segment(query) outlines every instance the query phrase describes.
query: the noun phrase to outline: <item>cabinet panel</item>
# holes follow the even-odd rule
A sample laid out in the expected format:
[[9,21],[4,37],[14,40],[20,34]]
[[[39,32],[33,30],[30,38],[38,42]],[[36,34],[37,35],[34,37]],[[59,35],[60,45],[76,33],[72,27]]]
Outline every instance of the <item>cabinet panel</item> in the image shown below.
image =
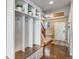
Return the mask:
[[15,20],[16,18],[15,23],[15,51],[23,50],[22,43],[23,38],[22,40],[23,36],[23,16],[16,16]]

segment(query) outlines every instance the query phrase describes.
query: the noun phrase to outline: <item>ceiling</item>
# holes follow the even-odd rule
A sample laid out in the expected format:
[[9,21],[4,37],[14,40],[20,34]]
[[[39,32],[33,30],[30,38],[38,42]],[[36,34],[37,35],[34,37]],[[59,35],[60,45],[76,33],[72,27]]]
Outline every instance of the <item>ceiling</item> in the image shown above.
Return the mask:
[[31,1],[41,8],[43,11],[43,12],[47,12],[51,10],[57,10],[55,9],[61,8],[65,6],[69,5],[69,4],[71,0],[52,0],[55,2],[51,5],[49,5],[49,1],[52,1],[50,0],[31,0]]

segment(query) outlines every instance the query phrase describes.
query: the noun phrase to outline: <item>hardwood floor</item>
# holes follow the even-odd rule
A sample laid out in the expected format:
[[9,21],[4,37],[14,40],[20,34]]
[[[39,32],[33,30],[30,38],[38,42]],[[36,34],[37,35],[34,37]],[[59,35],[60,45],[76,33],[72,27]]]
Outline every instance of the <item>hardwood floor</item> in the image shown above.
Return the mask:
[[25,47],[25,59],[37,51],[41,48],[39,45],[34,44],[32,48],[27,47],[26,49]]
[[[69,56],[69,51],[67,47],[53,44],[51,44],[51,41],[50,43],[44,46],[43,51],[43,57],[40,59],[71,59],[70,54]],[[23,52],[22,51],[16,52],[15,56],[17,57],[14,59],[26,59],[26,55],[30,54],[29,51],[31,52],[32,53],[31,51],[36,51],[36,49],[31,50],[29,49],[30,50],[25,52],[28,52],[28,54],[26,54]],[[35,48],[38,48],[38,46],[35,46]]]
[[16,52],[15,55],[15,59],[25,59],[34,53],[41,48],[39,45],[35,45],[35,43],[32,48],[29,47],[25,48],[25,52],[21,51]]
[[49,45],[48,43],[48,45],[44,47],[43,53],[43,57],[40,59],[72,59],[70,57],[68,48],[64,46],[56,45],[50,43]]

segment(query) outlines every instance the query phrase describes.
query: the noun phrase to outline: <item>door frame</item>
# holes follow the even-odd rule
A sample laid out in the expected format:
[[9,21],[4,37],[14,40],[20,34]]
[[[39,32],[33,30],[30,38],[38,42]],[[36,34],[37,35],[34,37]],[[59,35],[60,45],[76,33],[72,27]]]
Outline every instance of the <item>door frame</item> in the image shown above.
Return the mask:
[[[68,24],[67,26],[68,22],[68,17],[62,17],[64,18],[60,18],[52,19],[53,23],[60,22],[65,22],[66,24],[65,28],[66,28],[65,40],[65,43],[69,44],[68,43],[68,38],[67,40],[68,34]],[[54,41],[55,39],[55,25],[53,24],[54,25],[53,30],[54,28]]]

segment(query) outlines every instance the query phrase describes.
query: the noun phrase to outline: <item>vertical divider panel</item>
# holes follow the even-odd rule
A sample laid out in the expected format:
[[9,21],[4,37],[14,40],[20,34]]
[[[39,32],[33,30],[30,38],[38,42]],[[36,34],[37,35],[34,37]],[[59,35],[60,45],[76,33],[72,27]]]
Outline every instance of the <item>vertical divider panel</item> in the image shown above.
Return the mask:
[[29,24],[27,16],[25,19],[25,48],[29,47],[29,43],[28,45],[29,41]]
[[6,51],[7,53],[6,54],[8,58],[9,56],[9,59],[15,59],[15,45],[14,47],[15,43],[15,10],[14,12],[15,6],[15,0],[6,0],[7,2],[7,12],[6,10],[7,14],[7,35],[6,33],[7,37],[6,39],[7,41],[6,45],[7,45]]
[[25,50],[25,14],[23,17],[23,21],[22,19],[23,23],[23,35],[22,46],[24,52]]
[[33,47],[33,19],[31,18],[29,18],[29,47]]
[[41,27],[40,20],[35,20],[34,25],[34,29],[35,27],[34,32],[35,32],[34,37],[34,44],[41,45]]

